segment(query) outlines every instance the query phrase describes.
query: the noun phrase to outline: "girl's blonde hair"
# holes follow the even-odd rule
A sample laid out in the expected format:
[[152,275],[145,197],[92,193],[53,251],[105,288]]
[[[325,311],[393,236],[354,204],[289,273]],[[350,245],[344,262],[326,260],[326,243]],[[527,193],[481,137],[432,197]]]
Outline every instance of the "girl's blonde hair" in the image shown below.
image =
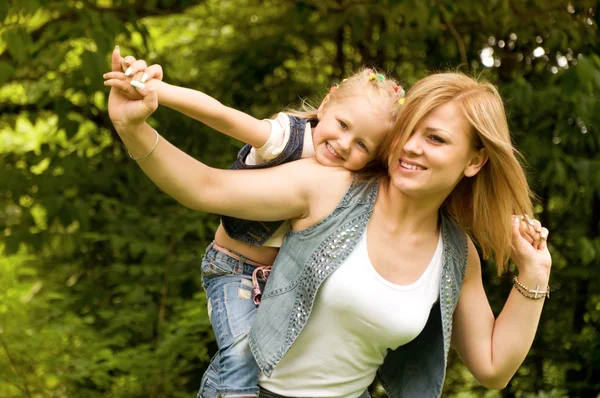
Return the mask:
[[[328,100],[328,104],[332,104],[345,98],[353,96],[366,96],[369,100],[374,109],[381,110],[389,113],[389,127],[391,128],[396,118],[400,103],[403,102],[405,92],[401,85],[395,80],[378,72],[372,68],[364,68],[330,88],[329,93],[323,98]],[[309,119],[317,119],[318,108],[307,103],[304,101],[300,109],[286,109],[284,112],[291,115]]]
[[485,81],[479,81],[459,73],[441,73],[431,75],[418,81],[409,91],[404,105],[401,109],[394,128],[395,134],[389,134],[381,147],[379,158],[387,165],[391,157],[396,156],[402,149],[419,122],[433,109],[451,101],[455,103],[473,128],[473,144],[475,148],[485,148],[489,159],[475,176],[468,178],[463,178],[446,199],[443,206],[469,234],[482,250],[484,258],[490,258],[494,254],[499,274],[506,272],[511,251],[512,233],[512,224],[511,215],[532,214],[531,192],[523,169],[518,159],[522,156],[512,145],[503,102],[495,86]]

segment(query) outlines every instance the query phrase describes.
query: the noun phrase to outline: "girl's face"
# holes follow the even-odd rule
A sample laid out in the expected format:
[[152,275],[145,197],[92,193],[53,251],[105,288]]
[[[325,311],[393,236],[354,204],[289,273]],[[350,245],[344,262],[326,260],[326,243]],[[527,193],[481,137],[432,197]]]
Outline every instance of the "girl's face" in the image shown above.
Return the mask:
[[396,158],[389,159],[389,174],[394,185],[402,191],[412,196],[435,195],[441,200],[445,199],[464,176],[469,177],[476,175],[487,160],[487,155],[485,149],[476,149],[473,144],[473,128],[462,113],[455,102],[449,102],[430,111],[416,126],[410,137]]
[[360,170],[373,160],[390,126],[390,119],[388,114],[382,110],[374,109],[368,99],[362,96],[351,96],[334,101],[324,100],[318,111],[319,122],[313,132],[313,140],[316,159],[322,164],[328,166],[340,166],[352,171]]

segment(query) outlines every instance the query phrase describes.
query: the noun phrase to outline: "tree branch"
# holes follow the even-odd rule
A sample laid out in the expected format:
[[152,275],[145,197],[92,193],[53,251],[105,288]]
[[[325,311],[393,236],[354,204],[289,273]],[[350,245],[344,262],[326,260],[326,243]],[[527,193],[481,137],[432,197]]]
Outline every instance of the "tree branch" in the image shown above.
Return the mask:
[[444,21],[447,25],[448,29],[456,41],[461,60],[461,64],[465,65],[468,72],[469,68],[467,57],[465,45],[463,39],[454,26],[448,12],[443,5],[440,5],[439,8]]
[[[8,358],[10,367],[14,374],[18,377],[19,375],[16,369],[16,365],[15,364],[11,354],[4,340],[0,334],[0,342],[4,349]],[[24,380],[24,384],[23,388],[22,388],[15,384],[17,383],[13,384],[27,396],[27,397],[32,398],[32,395],[28,387],[26,380]]]

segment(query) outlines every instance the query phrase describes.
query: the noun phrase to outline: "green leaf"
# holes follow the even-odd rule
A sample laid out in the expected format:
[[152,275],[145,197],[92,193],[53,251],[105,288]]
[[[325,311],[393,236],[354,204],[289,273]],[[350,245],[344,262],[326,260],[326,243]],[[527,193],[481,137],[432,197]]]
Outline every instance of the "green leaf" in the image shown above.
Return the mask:
[[31,37],[24,28],[18,28],[17,29],[5,31],[2,35],[2,39],[7,43],[8,51],[17,62],[18,65],[22,65],[28,59],[29,51],[32,45]]
[[85,51],[82,55],[82,59],[84,76],[89,79],[89,83],[91,87],[98,86],[102,86],[103,83],[102,74],[106,72],[107,68],[104,56],[97,52]]
[[581,259],[583,265],[587,265],[593,262],[597,258],[597,253],[593,243],[586,237],[581,236],[579,240],[580,253]]
[[0,22],[5,20],[9,12],[9,2],[7,1],[0,1]]
[[16,70],[12,65],[5,61],[0,61],[0,85],[1,85],[5,83],[11,79],[14,74]]

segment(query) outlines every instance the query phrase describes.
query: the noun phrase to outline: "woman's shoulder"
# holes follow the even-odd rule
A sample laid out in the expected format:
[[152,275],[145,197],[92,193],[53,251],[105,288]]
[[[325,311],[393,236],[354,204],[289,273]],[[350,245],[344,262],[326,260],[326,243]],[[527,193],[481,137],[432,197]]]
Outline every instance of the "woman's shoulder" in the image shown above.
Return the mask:
[[342,199],[347,191],[353,180],[353,173],[343,168],[325,166],[321,164],[313,158],[308,158],[292,162],[294,169],[290,177],[298,179],[300,184],[305,188],[304,192],[307,196],[307,201],[309,204],[309,211],[305,215],[304,220],[295,225],[293,229],[303,229],[311,226],[331,213]]

